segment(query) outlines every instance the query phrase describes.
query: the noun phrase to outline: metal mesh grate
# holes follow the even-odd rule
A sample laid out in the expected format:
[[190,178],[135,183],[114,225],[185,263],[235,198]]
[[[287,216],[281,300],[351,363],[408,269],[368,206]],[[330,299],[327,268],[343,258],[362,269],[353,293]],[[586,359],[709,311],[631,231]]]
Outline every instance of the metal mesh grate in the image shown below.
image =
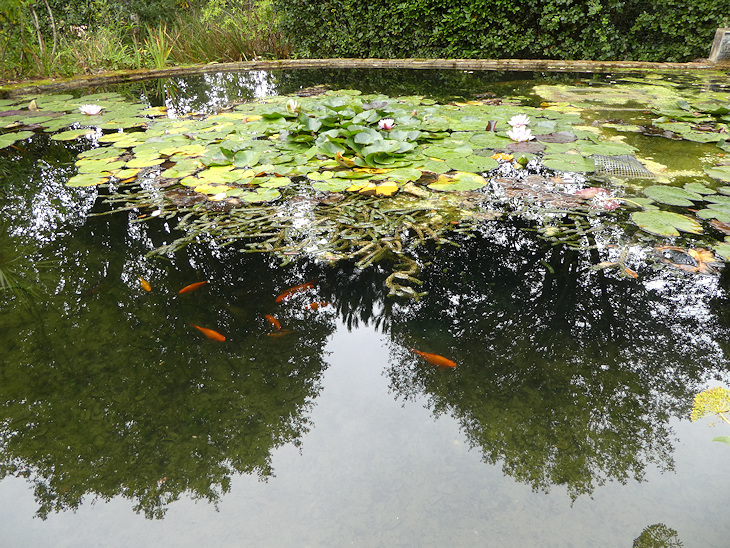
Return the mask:
[[594,159],[596,171],[597,174],[602,174],[628,178],[654,178],[654,174],[650,171],[632,155],[607,156],[595,154]]

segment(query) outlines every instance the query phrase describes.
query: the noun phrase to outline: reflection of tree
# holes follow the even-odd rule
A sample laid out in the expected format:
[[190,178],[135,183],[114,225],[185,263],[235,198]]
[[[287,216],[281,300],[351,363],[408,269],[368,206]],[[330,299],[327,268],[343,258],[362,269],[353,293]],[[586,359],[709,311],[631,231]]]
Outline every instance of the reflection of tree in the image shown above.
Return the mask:
[[[276,446],[298,442],[308,427],[306,413],[318,392],[324,341],[333,328],[327,315],[305,316],[287,305],[275,305],[274,277],[263,258],[230,254],[219,260],[214,250],[190,247],[187,263],[145,262],[142,255],[166,233],[149,231],[142,225],[128,225],[125,215],[98,218],[55,244],[61,290],[37,310],[4,310],[0,334],[7,342],[0,361],[0,433],[0,471],[29,478],[34,484],[40,515],[78,506],[86,495],[106,499],[120,495],[135,501],[135,508],[149,517],[161,517],[167,505],[183,494],[214,501],[228,489],[231,473],[250,473],[265,478],[271,475],[270,453]],[[295,333],[279,339],[268,337],[261,304],[248,303],[248,294],[268,295],[272,313],[278,314]],[[210,342],[188,326],[190,322],[217,329],[229,338],[225,343]],[[210,286],[189,295],[179,296],[176,290],[200,278],[212,280]],[[154,285],[151,294],[140,290],[136,278],[142,273]]]
[[574,498],[609,480],[641,479],[649,462],[668,470],[672,465],[671,432],[666,422],[670,415],[686,415],[694,390],[711,370],[728,368],[728,360],[716,343],[727,338],[727,326],[719,326],[705,304],[717,281],[646,269],[646,283],[587,269],[597,258],[545,244],[514,227],[500,225],[487,236],[465,241],[459,249],[443,249],[425,275],[430,295],[393,320],[393,339],[399,344],[446,355],[461,364],[455,372],[428,369],[398,349],[399,360],[411,365],[393,367],[390,373],[394,391],[403,398],[426,393],[435,412],[449,412],[459,419],[472,444],[482,450],[486,463],[501,461],[505,472],[537,489],[547,489],[554,484],[565,485]]

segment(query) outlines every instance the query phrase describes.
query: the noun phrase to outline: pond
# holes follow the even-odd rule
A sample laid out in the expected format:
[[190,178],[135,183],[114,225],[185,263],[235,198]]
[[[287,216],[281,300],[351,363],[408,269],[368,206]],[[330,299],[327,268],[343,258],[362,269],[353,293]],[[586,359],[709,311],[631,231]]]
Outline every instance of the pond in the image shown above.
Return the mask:
[[[4,111],[23,111],[12,131],[29,131],[0,150],[0,275],[0,414],[0,521],[5,545],[438,546],[723,546],[729,446],[711,440],[730,433],[730,427],[715,416],[689,421],[695,393],[730,382],[730,278],[728,272],[726,140],[730,86],[721,75],[618,75],[339,70],[212,74],[37,98],[34,123],[24,121],[30,97]],[[188,186],[203,198],[195,204],[171,200],[172,178],[160,173],[182,165],[176,150],[132,176],[68,186],[83,170],[79,158],[102,160],[119,128],[83,129],[65,139],[50,138],[69,128],[56,114],[40,119],[46,104],[67,103],[53,112],[79,116],[76,104],[99,103],[125,111],[131,121],[121,134],[140,136],[138,116],[149,116],[147,147],[173,126],[229,114],[281,124],[276,133],[262,131],[254,141],[280,143],[299,118],[284,106],[293,97],[303,105],[370,102],[379,122],[391,97],[450,121],[431,129],[427,150],[417,176],[382,155],[362,170],[391,169],[397,193],[363,193],[347,175],[352,152],[311,155],[309,172],[276,156],[270,174],[261,150],[241,146],[238,169],[255,171],[243,186],[227,178],[224,193]],[[261,247],[267,236],[226,238],[237,211],[256,211],[283,247]],[[586,157],[635,157],[651,175],[596,173]],[[376,257],[328,236],[361,227],[384,252]],[[508,117],[528,112],[536,139],[513,143],[505,135]],[[138,143],[121,155],[129,170],[143,155]],[[499,120],[497,130],[486,136],[478,109]],[[450,181],[440,176],[468,172],[466,160],[490,166]],[[333,222],[330,232],[311,231],[311,219]],[[200,143],[202,130],[185,126],[186,139]],[[278,195],[246,201],[259,188]],[[396,130],[408,124],[395,109]],[[437,355],[457,365],[439,368]],[[375,218],[390,219],[381,234]]]

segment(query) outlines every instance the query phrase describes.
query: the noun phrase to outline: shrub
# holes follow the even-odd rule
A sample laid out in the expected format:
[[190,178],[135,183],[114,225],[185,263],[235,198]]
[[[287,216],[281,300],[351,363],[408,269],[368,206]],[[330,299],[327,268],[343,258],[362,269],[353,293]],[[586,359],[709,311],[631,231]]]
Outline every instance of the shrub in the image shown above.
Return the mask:
[[385,0],[372,0],[366,3],[353,0],[272,0],[279,13],[282,27],[294,45],[296,55],[303,57],[426,57],[509,58],[537,58],[615,60],[684,61],[707,55],[716,29],[727,17],[727,3],[714,0],[406,0],[395,3]]

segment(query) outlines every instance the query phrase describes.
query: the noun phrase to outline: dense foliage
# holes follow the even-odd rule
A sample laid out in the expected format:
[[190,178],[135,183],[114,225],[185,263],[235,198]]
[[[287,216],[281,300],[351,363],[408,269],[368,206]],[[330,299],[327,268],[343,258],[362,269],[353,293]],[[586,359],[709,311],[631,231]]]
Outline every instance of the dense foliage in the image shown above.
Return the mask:
[[349,0],[327,0],[319,3],[302,0],[274,0],[282,25],[293,41],[298,55],[304,57],[361,57],[530,58],[671,61],[686,61],[707,55],[716,29],[724,24],[729,13],[727,1],[703,0],[593,0],[587,2],[572,0],[448,0],[411,0],[394,3],[384,0],[375,0],[366,3]]

